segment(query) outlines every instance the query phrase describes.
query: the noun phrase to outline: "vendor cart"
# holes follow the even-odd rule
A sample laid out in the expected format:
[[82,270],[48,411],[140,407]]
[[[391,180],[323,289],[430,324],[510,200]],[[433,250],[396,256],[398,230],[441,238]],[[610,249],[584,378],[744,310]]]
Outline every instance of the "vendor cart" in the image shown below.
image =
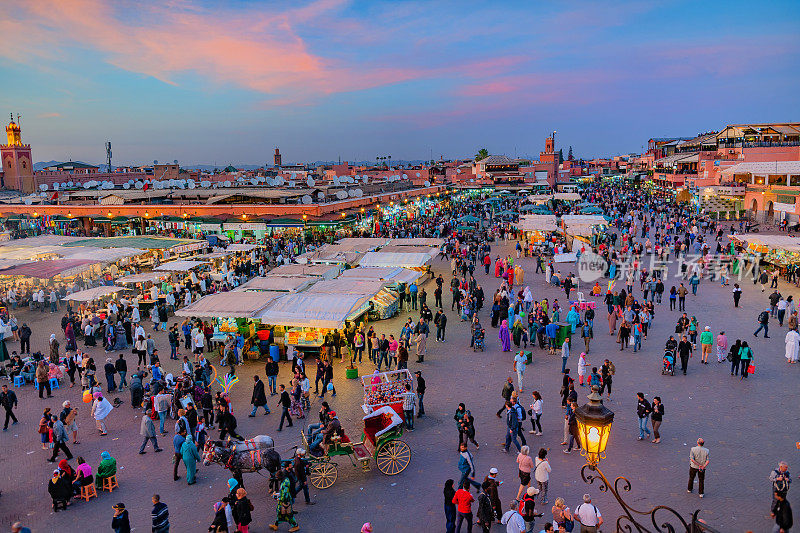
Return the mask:
[[363,417],[364,429],[361,442],[353,442],[345,435],[337,438],[328,446],[327,453],[321,456],[312,455],[305,433],[302,433],[303,442],[306,449],[309,462],[309,476],[311,484],[318,489],[327,489],[335,483],[338,476],[338,466],[333,458],[337,456],[347,456],[353,467],[360,463],[363,472],[369,471],[371,459],[374,459],[379,471],[386,475],[397,475],[406,469],[411,459],[411,450],[408,444],[399,438],[403,435],[403,419],[388,405],[377,408]]

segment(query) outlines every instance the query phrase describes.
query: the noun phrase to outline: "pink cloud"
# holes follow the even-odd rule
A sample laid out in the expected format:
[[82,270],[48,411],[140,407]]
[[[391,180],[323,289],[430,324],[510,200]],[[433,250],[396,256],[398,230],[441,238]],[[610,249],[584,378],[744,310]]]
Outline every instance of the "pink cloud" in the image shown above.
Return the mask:
[[153,5],[111,3],[101,0],[39,0],[20,6],[0,27],[1,32],[20,46],[0,49],[0,54],[22,62],[33,56],[41,60],[54,58],[65,41],[100,52],[107,62],[123,69],[153,77],[167,83],[179,84],[183,74],[195,74],[220,86],[231,85],[295,100],[318,95],[371,88],[429,75],[422,70],[402,67],[372,68],[368,65],[349,65],[340,60],[328,59],[312,52],[294,28],[343,5],[343,0],[324,0],[282,12],[261,10],[243,12],[217,11],[211,12],[184,2]]
[[37,115],[37,118],[43,119],[52,118],[56,118],[61,117],[61,114],[57,112],[52,112],[48,113],[44,113]]

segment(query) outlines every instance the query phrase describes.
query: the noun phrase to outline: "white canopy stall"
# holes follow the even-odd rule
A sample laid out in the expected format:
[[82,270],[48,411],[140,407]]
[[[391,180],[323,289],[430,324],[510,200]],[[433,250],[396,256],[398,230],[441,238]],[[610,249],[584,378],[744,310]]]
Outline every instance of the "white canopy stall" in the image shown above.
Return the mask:
[[207,261],[183,260],[177,260],[160,265],[154,269],[155,271],[166,272],[187,272],[193,269],[207,264]]
[[286,264],[275,267],[267,273],[271,276],[284,276],[288,277],[299,276],[313,276],[320,277],[324,279],[333,279],[338,276],[342,269],[341,265],[313,264]]
[[[321,328],[342,328],[346,320],[353,320],[365,312],[368,306],[369,298],[362,295],[342,294],[326,294],[305,292],[305,293],[284,294],[275,299],[268,307],[257,316],[264,323],[276,325]],[[247,294],[260,294],[258,293],[243,293]]]
[[556,231],[558,228],[555,215],[545,215],[533,214],[520,216],[518,227],[523,231],[542,231],[547,232],[552,231]]
[[64,297],[63,301],[70,301],[89,302],[98,300],[105,296],[114,295],[118,292],[128,290],[124,287],[116,286],[101,286],[75,292]]
[[427,253],[380,252],[369,252],[360,260],[359,265],[363,267],[402,267],[419,270],[423,270],[431,260],[431,255]]
[[402,283],[409,284],[418,280],[426,274],[420,271],[399,267],[360,267],[346,270],[340,275],[340,279],[350,278],[355,279],[363,279],[367,280],[372,279],[383,280],[395,283]]
[[267,274],[266,276],[255,277],[236,288],[234,291],[264,291],[287,292],[293,293],[302,291],[320,280],[320,278],[315,276],[291,276],[293,277],[271,275]]
[[235,291],[210,294],[176,311],[174,315],[186,317],[212,317],[235,318],[253,318],[263,311],[267,306],[285,293],[263,291],[257,292]]

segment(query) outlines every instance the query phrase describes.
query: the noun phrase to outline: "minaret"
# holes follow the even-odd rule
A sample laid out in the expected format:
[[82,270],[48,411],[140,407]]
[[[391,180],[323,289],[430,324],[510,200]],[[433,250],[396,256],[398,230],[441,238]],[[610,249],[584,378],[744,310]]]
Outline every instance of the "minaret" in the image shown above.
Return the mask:
[[274,165],[279,168],[282,164],[282,158],[278,148],[275,148],[274,159]]
[[29,193],[35,192],[35,186],[30,145],[22,144],[21,129],[18,123],[14,121],[13,113],[11,115],[11,120],[6,128],[7,144],[0,146],[0,157],[4,174],[2,187]]

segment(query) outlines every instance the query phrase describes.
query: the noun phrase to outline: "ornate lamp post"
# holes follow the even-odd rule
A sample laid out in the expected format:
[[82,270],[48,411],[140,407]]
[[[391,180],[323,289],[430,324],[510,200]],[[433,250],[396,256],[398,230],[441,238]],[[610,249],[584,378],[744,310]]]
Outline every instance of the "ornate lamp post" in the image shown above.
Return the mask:
[[[674,533],[683,531],[687,533],[716,532],[713,528],[698,520],[699,509],[694,512],[688,522],[676,510],[660,504],[647,511],[641,511],[633,508],[622,499],[621,493],[631,491],[631,483],[625,476],[619,476],[611,484],[599,467],[599,462],[605,458],[605,450],[609,440],[614,416],[614,412],[604,406],[595,386],[587,397],[589,403],[579,407],[575,411],[578,427],[578,435],[581,446],[581,455],[586,457],[586,463],[581,469],[581,476],[585,483],[592,484],[599,479],[599,491],[610,492],[625,512],[616,519],[616,531],[630,533],[634,531],[641,533]],[[645,518],[645,523],[640,523],[637,519]]]

